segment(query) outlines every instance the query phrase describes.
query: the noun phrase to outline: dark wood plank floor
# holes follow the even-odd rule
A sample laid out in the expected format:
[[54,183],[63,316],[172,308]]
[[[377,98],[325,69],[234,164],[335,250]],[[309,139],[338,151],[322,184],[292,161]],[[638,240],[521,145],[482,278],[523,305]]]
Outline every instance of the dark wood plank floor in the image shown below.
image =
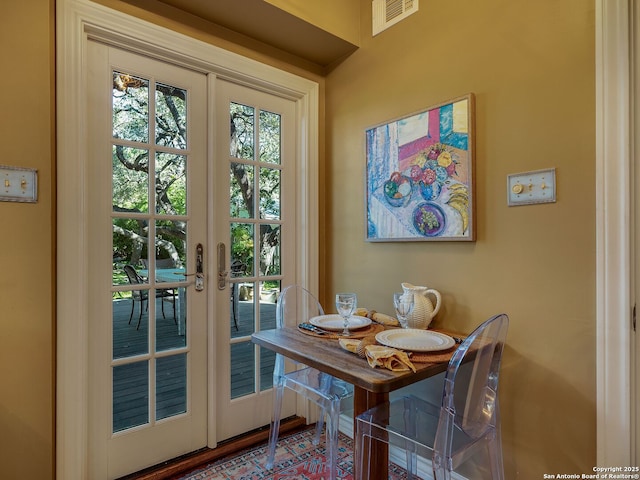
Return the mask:
[[[186,407],[186,382],[187,354],[180,351],[185,345],[185,335],[178,331],[178,326],[174,320],[172,303],[164,302],[165,318],[161,311],[162,299],[156,299],[156,351],[163,352],[163,357],[156,360],[156,403],[154,413],[150,413],[149,387],[150,383],[149,362],[146,358],[138,357],[133,363],[124,363],[113,368],[113,432],[149,423],[150,415],[154,415],[156,420],[183,413]],[[263,390],[271,388],[275,354],[266,350],[260,351],[260,387],[255,385],[254,363],[255,347],[249,339],[253,330],[255,305],[250,301],[238,301],[237,306],[237,330],[233,317],[229,319],[230,336],[241,341],[232,346],[231,377],[231,393],[233,398],[252,393],[257,388]],[[148,354],[149,349],[148,312],[144,309],[139,329],[137,330],[140,302],[136,301],[132,319],[129,325],[132,299],[113,299],[113,358],[117,361]],[[275,303],[259,303],[261,329],[275,328]]]

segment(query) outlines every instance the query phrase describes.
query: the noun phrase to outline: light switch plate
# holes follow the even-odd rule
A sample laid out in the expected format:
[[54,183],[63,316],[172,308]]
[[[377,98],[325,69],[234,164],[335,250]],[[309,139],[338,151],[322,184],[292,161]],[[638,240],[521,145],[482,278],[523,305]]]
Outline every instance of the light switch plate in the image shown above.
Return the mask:
[[556,187],[555,168],[547,169],[508,175],[507,182],[508,205],[511,206],[556,202]]
[[33,169],[0,165],[0,201],[23,202],[37,202],[37,170]]

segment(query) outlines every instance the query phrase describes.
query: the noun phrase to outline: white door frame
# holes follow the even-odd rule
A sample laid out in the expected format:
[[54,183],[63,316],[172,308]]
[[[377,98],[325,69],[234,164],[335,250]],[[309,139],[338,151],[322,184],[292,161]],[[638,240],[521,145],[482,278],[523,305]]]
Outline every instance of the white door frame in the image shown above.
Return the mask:
[[633,188],[632,144],[633,136],[630,52],[632,43],[631,22],[632,0],[595,0],[596,53],[596,296],[597,300],[596,323],[597,433],[597,461],[599,466],[630,466],[636,461],[633,446],[634,415],[632,401],[633,348],[632,343],[631,312],[634,301],[633,286],[633,250],[632,210],[634,194]]
[[[296,282],[304,284],[313,291],[318,291],[318,135],[319,87],[316,82],[291,74],[85,0],[57,0],[57,13],[57,261],[56,466],[56,479],[88,479],[88,416],[88,302],[87,213],[86,124],[86,93],[84,87],[86,67],[86,42],[91,38],[208,74],[210,78],[223,77],[296,101],[296,120],[301,127],[296,140],[296,154],[300,176],[297,182],[298,225],[302,227],[296,233],[298,258],[302,260],[296,266]],[[209,401],[209,446],[215,446],[213,423],[215,406]],[[213,272],[213,255],[208,255],[208,271]],[[209,345],[212,350],[215,339],[210,331]],[[210,242],[216,232],[210,232]],[[213,244],[207,250],[213,252]]]

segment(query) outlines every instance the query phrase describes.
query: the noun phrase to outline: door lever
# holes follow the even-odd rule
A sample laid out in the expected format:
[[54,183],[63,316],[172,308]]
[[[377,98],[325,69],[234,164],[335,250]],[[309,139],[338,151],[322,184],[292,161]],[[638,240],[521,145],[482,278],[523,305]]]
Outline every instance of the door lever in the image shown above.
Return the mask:
[[204,289],[203,257],[203,247],[201,243],[196,245],[196,255],[195,259],[196,267],[196,273],[180,273],[176,272],[175,275],[181,275],[185,277],[195,276],[195,291],[203,291]]

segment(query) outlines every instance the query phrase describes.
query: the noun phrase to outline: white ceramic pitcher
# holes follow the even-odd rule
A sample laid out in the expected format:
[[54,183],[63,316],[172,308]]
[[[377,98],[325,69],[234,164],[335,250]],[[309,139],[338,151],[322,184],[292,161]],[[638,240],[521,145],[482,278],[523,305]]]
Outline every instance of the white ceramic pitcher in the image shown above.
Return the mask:
[[[409,283],[401,283],[404,293],[414,293],[414,306],[413,311],[407,316],[407,324],[408,328],[427,329],[433,318],[439,311],[441,304],[441,295],[437,290],[422,286],[415,286]],[[427,296],[432,295],[435,299],[435,307]]]

